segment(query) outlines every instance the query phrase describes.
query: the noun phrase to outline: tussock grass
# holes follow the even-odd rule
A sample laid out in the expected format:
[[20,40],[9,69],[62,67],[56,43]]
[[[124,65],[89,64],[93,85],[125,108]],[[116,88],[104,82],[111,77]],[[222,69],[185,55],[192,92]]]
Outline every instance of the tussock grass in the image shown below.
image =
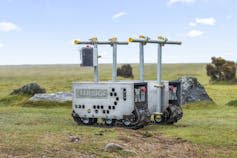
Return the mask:
[[23,95],[10,95],[6,96],[0,99],[0,107],[1,105],[6,106],[21,106],[25,104],[28,100],[30,97],[31,96]]
[[72,106],[72,102],[70,101],[64,102],[60,103],[62,102],[47,101],[28,101],[26,102],[21,106],[26,107],[33,107],[48,108],[56,108],[60,107],[71,108]]
[[227,103],[228,106],[232,106],[237,107],[237,100],[233,100]]

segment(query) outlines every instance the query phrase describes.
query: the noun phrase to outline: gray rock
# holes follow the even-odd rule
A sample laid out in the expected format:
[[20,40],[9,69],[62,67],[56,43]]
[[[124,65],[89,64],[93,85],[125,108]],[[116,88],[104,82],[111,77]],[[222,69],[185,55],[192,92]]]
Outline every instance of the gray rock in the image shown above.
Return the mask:
[[72,143],[79,143],[79,139],[80,140],[78,137],[72,136],[71,135],[70,140]]
[[15,89],[9,94],[12,95],[31,95],[33,96],[35,94],[42,93],[46,93],[46,90],[38,85],[37,83],[31,83],[24,85],[24,86],[17,89]]
[[40,94],[36,94],[28,100],[33,101],[46,101],[61,102],[72,101],[72,98],[73,94],[68,92],[59,92],[55,93],[48,93]]
[[109,152],[113,152],[119,150],[124,150],[124,149],[121,145],[113,143],[109,143],[105,145],[104,150],[104,151]]
[[182,105],[186,103],[194,102],[199,101],[213,101],[209,96],[206,91],[204,87],[198,82],[197,78],[193,77],[186,76],[179,78],[178,81],[181,81],[182,93],[182,102],[181,100]]

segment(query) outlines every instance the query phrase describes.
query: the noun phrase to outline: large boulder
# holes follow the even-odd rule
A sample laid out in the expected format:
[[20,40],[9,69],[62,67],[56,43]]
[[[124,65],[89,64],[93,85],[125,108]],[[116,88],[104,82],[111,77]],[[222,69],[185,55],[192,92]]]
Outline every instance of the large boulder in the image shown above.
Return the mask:
[[36,94],[28,100],[31,101],[50,101],[64,103],[62,102],[72,101],[72,98],[73,94],[69,92],[59,92],[55,93],[48,93],[40,94]]
[[182,99],[181,101],[182,105],[186,103],[194,102],[199,101],[213,101],[209,96],[206,91],[204,87],[198,82],[197,78],[193,77],[186,76],[179,78],[178,81],[181,81],[182,95]]
[[31,83],[27,84],[17,89],[15,89],[9,94],[12,95],[31,95],[33,96],[35,94],[42,93],[46,93],[46,90],[38,85],[37,83]]

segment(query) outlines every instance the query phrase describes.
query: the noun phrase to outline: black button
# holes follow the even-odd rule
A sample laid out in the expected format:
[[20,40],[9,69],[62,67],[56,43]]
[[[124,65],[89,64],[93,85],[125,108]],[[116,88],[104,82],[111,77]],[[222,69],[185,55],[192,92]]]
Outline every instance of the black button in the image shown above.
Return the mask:
[[111,109],[111,106],[108,106],[108,109]]
[[112,92],[116,91],[114,90],[116,89],[112,88]]
[[109,110],[107,110],[107,114],[109,114]]
[[112,106],[112,109],[115,109],[115,106]]
[[103,111],[104,115],[106,111],[104,109]]
[[115,91],[114,96],[117,96],[117,93]]
[[97,106],[93,105],[93,108],[96,109],[96,107]]
[[98,110],[96,108],[95,113],[98,113]]
[[119,97],[116,97],[116,100],[119,101]]
[[83,110],[85,107],[85,105],[82,105]]
[[114,105],[117,105],[117,102],[114,102]]
[[101,109],[103,109],[103,106],[101,104]]
[[101,106],[97,105],[97,109],[100,109],[100,107]]
[[79,108],[81,108],[81,105],[76,106]]
[[110,96],[113,96],[113,93],[111,91]]

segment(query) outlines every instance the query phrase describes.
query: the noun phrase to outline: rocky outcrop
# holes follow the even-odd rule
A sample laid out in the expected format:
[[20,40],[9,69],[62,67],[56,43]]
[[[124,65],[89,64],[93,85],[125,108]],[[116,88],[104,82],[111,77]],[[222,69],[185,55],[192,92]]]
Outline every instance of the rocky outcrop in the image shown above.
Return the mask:
[[199,101],[212,101],[212,100],[207,93],[204,87],[198,82],[197,78],[193,77],[186,76],[179,78],[178,81],[181,81],[182,93],[182,102],[181,100],[182,105],[186,103],[194,102]]
[[24,86],[17,89],[15,89],[9,94],[12,95],[31,95],[33,96],[34,94],[45,93],[46,93],[46,90],[38,85],[37,83],[31,83],[24,85]]
[[72,98],[73,94],[68,92],[59,92],[55,93],[48,93],[40,94],[36,94],[28,100],[33,101],[50,101],[63,103],[62,102],[72,101]]
[[112,152],[120,150],[124,150],[124,149],[121,145],[113,143],[109,143],[105,145],[104,150],[104,151],[108,152]]

